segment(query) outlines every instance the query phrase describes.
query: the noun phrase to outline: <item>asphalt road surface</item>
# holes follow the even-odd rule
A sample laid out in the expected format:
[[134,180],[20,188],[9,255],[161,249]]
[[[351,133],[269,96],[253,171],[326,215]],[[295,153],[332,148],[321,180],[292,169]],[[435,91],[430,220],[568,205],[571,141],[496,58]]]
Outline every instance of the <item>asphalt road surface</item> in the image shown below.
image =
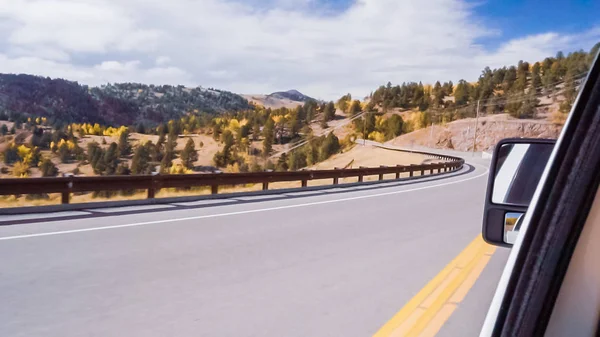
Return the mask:
[[[13,226],[0,226],[0,336],[22,337],[116,336],[371,336],[454,257],[480,233],[487,169],[481,159],[469,170],[448,178],[311,192],[137,208],[115,209],[87,212],[68,212],[61,215],[69,218],[51,219],[48,215],[0,217],[0,221],[19,222]],[[506,258],[506,249],[499,249],[461,306],[440,330],[440,336],[477,335]]]

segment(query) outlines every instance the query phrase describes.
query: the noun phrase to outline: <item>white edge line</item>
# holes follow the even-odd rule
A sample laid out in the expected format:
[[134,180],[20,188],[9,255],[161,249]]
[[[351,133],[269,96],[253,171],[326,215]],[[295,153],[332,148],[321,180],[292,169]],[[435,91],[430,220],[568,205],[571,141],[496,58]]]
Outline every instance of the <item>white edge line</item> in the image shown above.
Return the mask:
[[488,174],[488,168],[485,172],[476,176],[460,180],[405,190],[351,197],[340,199],[320,201],[308,203],[281,206],[269,208],[257,209],[215,214],[204,215],[189,217],[142,222],[127,224],[79,229],[20,235],[4,237],[0,237],[0,241],[4,241],[29,238],[50,236],[77,233],[123,228],[133,227],[172,222],[177,222],[210,218],[214,218],[253,213],[264,212],[303,207],[341,202],[364,199],[385,196],[393,195],[434,188],[456,184],[476,179]]

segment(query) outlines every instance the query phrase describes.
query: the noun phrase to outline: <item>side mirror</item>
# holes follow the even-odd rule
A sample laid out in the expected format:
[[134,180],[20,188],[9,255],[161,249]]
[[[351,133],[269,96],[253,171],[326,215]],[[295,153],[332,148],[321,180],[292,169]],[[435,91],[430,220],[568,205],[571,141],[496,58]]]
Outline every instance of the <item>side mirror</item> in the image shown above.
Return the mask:
[[491,244],[502,246],[512,246],[516,240],[522,221],[554,147],[555,140],[541,139],[519,139],[505,139],[499,142],[495,149],[490,167],[485,203],[482,233],[485,241]]

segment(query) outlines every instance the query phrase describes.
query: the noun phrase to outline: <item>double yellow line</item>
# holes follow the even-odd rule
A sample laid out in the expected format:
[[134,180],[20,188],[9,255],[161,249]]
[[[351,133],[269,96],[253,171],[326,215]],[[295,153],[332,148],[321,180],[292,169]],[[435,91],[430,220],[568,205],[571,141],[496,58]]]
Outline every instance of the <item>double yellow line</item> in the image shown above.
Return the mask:
[[434,336],[438,333],[442,326],[449,318],[463,300],[489,261],[496,248],[485,243],[479,235],[453,260],[420,291],[389,321],[376,333],[373,337],[421,337]]

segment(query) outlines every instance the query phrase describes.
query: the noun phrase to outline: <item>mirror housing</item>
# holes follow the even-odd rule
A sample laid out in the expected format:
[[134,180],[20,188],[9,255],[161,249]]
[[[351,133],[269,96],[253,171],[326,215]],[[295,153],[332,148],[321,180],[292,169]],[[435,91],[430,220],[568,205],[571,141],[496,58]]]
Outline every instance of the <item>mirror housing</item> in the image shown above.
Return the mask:
[[510,247],[515,241],[526,211],[550,156],[556,141],[551,139],[508,138],[502,140],[496,145],[490,166],[484,211],[482,234],[484,239],[487,243],[499,246]]

